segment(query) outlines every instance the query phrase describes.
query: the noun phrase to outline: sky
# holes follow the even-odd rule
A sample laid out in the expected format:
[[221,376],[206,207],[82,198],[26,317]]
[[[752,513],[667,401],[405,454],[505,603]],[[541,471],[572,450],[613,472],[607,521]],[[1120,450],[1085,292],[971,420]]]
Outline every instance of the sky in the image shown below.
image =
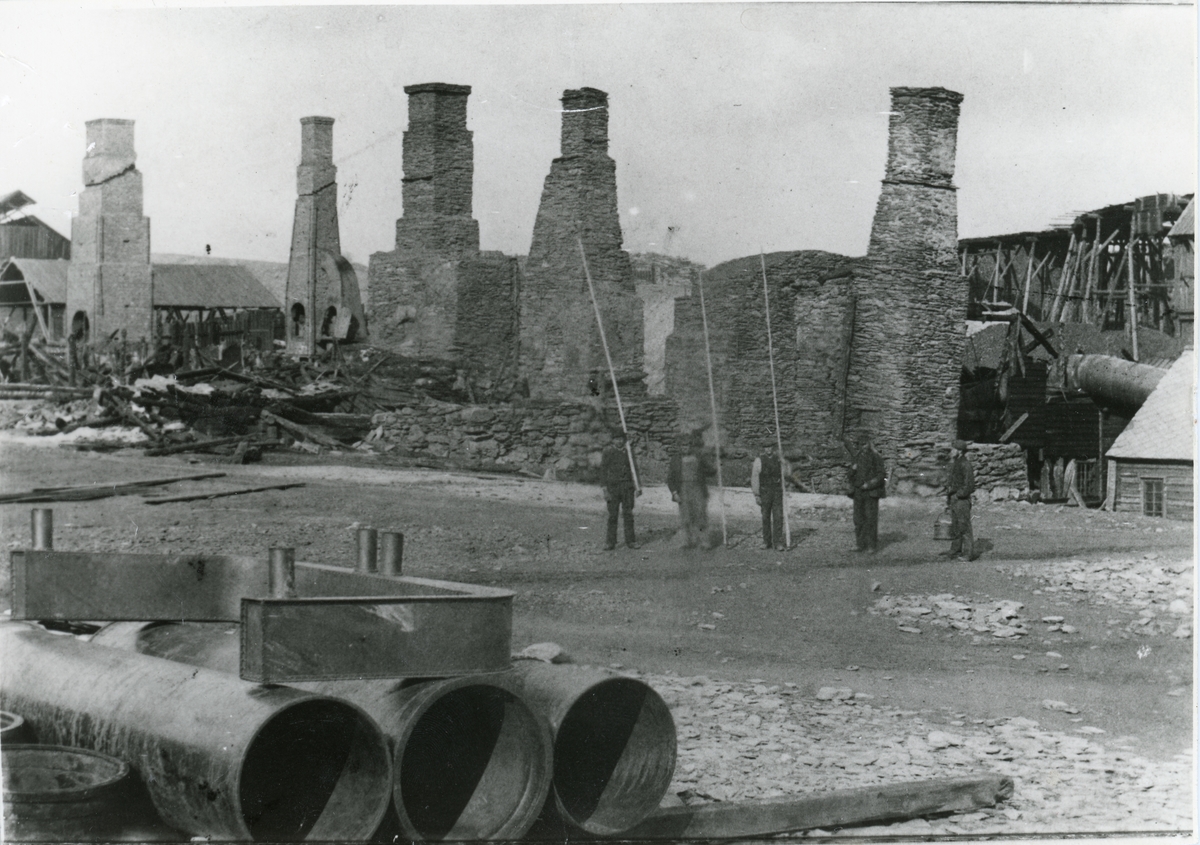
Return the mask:
[[682,256],[709,266],[764,250],[822,249],[851,256],[864,254],[885,165],[890,86],[941,86],[964,94],[956,155],[960,238],[1039,229],[1067,215],[1157,192],[1191,193],[1196,183],[1196,12],[1193,5],[874,3],[268,6],[151,7],[2,2],[0,11],[0,194],[20,189],[38,201],[30,210],[66,235],[78,206],[86,121],[102,117],[133,119],[154,253],[187,253],[286,262],[296,191],[301,116],[333,116],[342,250],[354,262],[394,247],[394,222],[402,213],[402,134],[407,124],[405,85],[435,81],[471,85],[467,127],[474,132],[474,209],[484,249],[527,254],[544,179],[559,149],[562,91],[587,85],[609,92],[611,143],[626,250]]

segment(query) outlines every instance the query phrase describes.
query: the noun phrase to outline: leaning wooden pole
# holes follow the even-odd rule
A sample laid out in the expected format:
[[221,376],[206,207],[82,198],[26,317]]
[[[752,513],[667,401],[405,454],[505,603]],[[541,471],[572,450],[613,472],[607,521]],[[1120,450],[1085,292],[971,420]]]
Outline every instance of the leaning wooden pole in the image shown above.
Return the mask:
[[765,315],[767,331],[769,362],[771,380],[775,427],[780,468],[783,522],[786,547],[791,548],[791,537],[788,516],[785,462],[783,451],[779,417],[777,393],[773,356],[773,343],[770,319],[769,292],[765,263],[765,256],[760,249],[760,261],[764,290]]
[[611,382],[624,438],[625,449],[636,491],[640,491],[640,484],[629,438],[628,430],[619,391],[615,370],[607,343],[602,319],[586,258],[581,236],[577,236],[577,240],[590,296],[597,322],[598,330],[610,375]]
[[722,473],[720,432],[717,413],[709,337],[704,294],[703,273],[699,280],[699,292],[705,348],[706,362],[714,438],[722,533],[722,545],[727,545],[727,522]]

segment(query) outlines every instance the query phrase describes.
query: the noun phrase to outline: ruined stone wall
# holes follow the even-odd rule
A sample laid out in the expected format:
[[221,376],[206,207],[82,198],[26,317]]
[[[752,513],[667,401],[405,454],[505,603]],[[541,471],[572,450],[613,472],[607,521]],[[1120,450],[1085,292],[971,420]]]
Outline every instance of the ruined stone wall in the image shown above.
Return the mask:
[[561,155],[553,162],[543,190],[521,288],[520,305],[520,369],[534,397],[562,397],[586,395],[591,374],[607,369],[580,252],[582,242],[614,366],[620,371],[641,375],[643,355],[642,307],[636,293],[628,254],[623,250],[616,195],[615,162],[607,155],[608,95],[592,88],[564,92]]
[[967,292],[956,266],[957,214],[953,177],[956,133],[961,95],[942,89],[892,88],[888,166],[874,220],[867,259],[855,285],[858,292],[850,382],[851,427],[870,433],[886,460],[908,465],[928,461],[933,444],[944,444],[955,436]]
[[[460,262],[475,260],[479,255],[479,223],[472,218],[473,133],[466,129],[466,110],[470,86],[430,83],[407,86],[409,126],[404,135],[403,216],[396,221],[396,249],[372,254],[369,265],[371,300],[369,314],[373,342],[384,348],[411,356],[449,358],[455,354],[460,304]],[[488,299],[474,305],[468,297],[467,308],[487,307]]]
[[517,259],[498,252],[484,252],[479,258],[463,261],[458,268],[458,305],[455,329],[457,358],[467,369],[475,384],[486,390],[505,388],[510,389],[517,377],[518,301],[520,290],[520,272]]
[[[808,251],[765,256],[768,284],[780,424],[785,452],[811,490],[835,491],[841,483],[845,453],[839,439],[853,298],[853,269],[860,260],[822,252]],[[774,438],[774,415],[760,256],[751,256],[712,268],[703,279],[715,391],[723,445],[730,450],[729,481],[736,484],[748,481],[749,463],[765,441]],[[685,431],[710,425],[712,419],[699,292],[689,299],[676,301],[675,330],[666,343],[666,392],[680,404],[680,426]]]
[[[602,450],[609,443],[610,431],[620,425],[615,405],[597,400],[566,402],[532,402],[520,405],[466,406],[427,400],[374,416],[372,438],[378,448],[397,454],[441,458],[476,466],[503,465],[543,474],[550,470],[559,479],[595,480]],[[640,477],[647,483],[665,482],[669,448],[677,436],[674,403],[662,400],[645,400],[624,406]]]
[[91,340],[98,340],[124,329],[130,341],[152,337],[152,274],[150,262],[150,220],[143,215],[143,181],[136,165],[133,120],[101,119],[86,123],[87,150],[82,164],[85,188],[79,197],[79,213],[72,221],[72,261],[68,269],[67,316],[68,325],[80,311],[88,318]]

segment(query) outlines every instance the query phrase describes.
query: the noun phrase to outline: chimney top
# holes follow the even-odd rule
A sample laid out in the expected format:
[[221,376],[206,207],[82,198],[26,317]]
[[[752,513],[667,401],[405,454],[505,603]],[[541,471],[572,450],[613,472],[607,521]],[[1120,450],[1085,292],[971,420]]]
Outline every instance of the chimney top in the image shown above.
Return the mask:
[[960,104],[965,97],[960,93],[940,87],[921,88],[915,87],[894,87],[890,89],[893,100],[902,99],[941,100],[954,104]]
[[471,93],[471,86],[467,85],[459,85],[436,82],[424,83],[405,86],[404,91],[407,95],[411,95],[423,93],[431,93],[451,95],[466,96]]
[[307,116],[301,118],[300,121],[302,125],[313,124],[332,125],[335,121],[335,119],[331,117],[319,116]]

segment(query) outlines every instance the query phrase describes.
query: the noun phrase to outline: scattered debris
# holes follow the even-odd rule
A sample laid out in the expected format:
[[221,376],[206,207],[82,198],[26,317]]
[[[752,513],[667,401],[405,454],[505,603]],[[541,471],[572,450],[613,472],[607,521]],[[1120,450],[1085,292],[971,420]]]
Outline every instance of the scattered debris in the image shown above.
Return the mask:
[[977,634],[990,633],[997,638],[1013,638],[1029,634],[1028,628],[1019,618],[1018,612],[1025,606],[1020,602],[1009,600],[995,601],[981,604],[950,594],[939,594],[930,596],[885,596],[879,599],[867,611],[873,615],[887,615],[898,619],[898,630],[907,633],[922,633],[919,623],[956,630],[964,634]]

